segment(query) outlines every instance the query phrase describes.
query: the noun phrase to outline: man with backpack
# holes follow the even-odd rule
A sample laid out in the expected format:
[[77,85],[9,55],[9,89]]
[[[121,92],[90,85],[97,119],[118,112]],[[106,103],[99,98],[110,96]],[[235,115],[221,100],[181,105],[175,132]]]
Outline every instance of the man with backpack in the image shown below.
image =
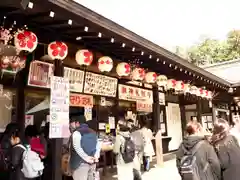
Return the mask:
[[72,174],[74,180],[94,180],[95,178],[96,166],[96,162],[98,162],[98,159],[100,155],[100,151],[101,149],[96,132],[87,125],[85,116],[82,115],[77,118],[73,119],[70,123],[71,126],[74,126],[75,130],[74,128],[71,138],[70,157],[70,167],[73,173]]
[[208,141],[206,141],[203,134],[200,130],[201,125],[198,123],[194,122],[190,122],[187,126],[186,131],[188,135],[185,137],[176,154],[177,162],[177,166],[179,173],[182,178],[182,180],[220,180],[221,176],[221,170],[219,161],[217,156],[212,145],[210,145]]
[[114,145],[113,152],[117,155],[116,159],[117,167],[118,180],[127,180],[125,179],[133,180],[134,176],[133,175],[134,166],[133,162],[135,157],[135,145],[130,135],[130,127],[124,124],[119,124],[119,132],[116,137]]

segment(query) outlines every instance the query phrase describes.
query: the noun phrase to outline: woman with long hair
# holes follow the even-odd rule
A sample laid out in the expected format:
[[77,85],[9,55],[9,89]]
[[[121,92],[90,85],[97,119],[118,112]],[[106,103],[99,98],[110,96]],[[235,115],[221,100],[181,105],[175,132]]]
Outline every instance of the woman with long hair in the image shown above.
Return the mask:
[[240,148],[237,139],[229,133],[230,127],[227,121],[223,119],[218,119],[215,123],[214,125],[212,139],[212,143],[215,148],[217,154],[220,162],[222,174],[222,180],[239,180],[240,174]]

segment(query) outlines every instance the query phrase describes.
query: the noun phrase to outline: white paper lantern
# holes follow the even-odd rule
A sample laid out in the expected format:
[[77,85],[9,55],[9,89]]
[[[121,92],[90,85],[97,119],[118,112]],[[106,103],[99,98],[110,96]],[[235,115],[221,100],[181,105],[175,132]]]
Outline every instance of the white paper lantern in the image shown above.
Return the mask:
[[118,64],[116,70],[117,74],[119,75],[117,76],[129,76],[131,72],[131,68],[130,64],[123,62],[122,62]]
[[14,44],[17,50],[20,51],[24,50],[29,52],[33,52],[36,48],[38,44],[38,39],[37,37],[33,32],[25,30],[21,30],[17,32],[14,37]]
[[188,83],[186,84],[184,84],[184,90],[183,90],[185,94],[188,93],[190,93],[190,89],[191,85]]
[[145,78],[145,70],[142,68],[135,68],[132,73],[132,79],[138,81],[138,80],[141,81]]
[[205,91],[201,88],[198,88],[197,93],[196,95],[200,97],[202,97],[204,92]]
[[213,93],[210,91],[209,90],[206,98],[211,100],[213,97]]
[[178,91],[183,91],[184,89],[185,84],[184,83],[183,81],[177,81],[176,84],[175,90]]
[[167,89],[175,89],[177,81],[174,79],[169,79],[167,82]]
[[102,56],[104,57],[99,58],[98,63],[98,67],[99,71],[104,72],[110,72],[112,70],[113,66],[113,61],[110,57],[106,56]]
[[146,73],[145,77],[145,81],[148,83],[155,83],[157,78],[157,74],[154,72],[149,72],[147,73]]
[[190,94],[195,95],[197,95],[198,89],[196,86],[191,86],[190,89]]
[[82,49],[77,51],[75,56],[77,64],[82,65],[88,66],[91,65],[91,64],[93,60],[93,53],[86,49]]
[[157,80],[157,85],[160,86],[166,87],[168,78],[164,75],[160,75],[158,76],[156,82]]
[[48,46],[48,54],[50,58],[54,60],[54,59],[58,59],[61,60],[65,59],[68,53],[68,46],[63,42],[55,41],[51,43]]
[[202,98],[206,98],[206,91],[208,90],[203,90],[203,93],[201,95]]

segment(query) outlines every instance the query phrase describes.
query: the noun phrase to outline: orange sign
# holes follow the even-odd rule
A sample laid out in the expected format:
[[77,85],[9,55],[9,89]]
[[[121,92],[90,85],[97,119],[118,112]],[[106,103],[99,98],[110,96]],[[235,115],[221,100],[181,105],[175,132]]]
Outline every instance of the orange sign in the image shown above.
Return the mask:
[[80,94],[72,93],[70,95],[70,106],[77,107],[91,107],[92,109],[93,105],[93,96]]

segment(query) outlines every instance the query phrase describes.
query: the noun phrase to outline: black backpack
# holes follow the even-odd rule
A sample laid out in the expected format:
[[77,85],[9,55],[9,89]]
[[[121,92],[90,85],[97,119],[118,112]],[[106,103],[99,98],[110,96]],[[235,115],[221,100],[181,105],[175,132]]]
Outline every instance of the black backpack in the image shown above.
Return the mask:
[[133,162],[135,155],[135,145],[132,139],[130,138],[132,137],[124,137],[125,141],[123,147],[122,145],[120,151],[123,159],[125,163],[129,163]]
[[189,151],[182,145],[184,152],[185,153],[181,160],[180,165],[180,172],[182,179],[183,180],[201,180],[201,172],[199,171],[199,167],[197,165],[196,161],[196,157],[195,155],[199,148],[200,148],[204,141],[199,141],[191,151]]

